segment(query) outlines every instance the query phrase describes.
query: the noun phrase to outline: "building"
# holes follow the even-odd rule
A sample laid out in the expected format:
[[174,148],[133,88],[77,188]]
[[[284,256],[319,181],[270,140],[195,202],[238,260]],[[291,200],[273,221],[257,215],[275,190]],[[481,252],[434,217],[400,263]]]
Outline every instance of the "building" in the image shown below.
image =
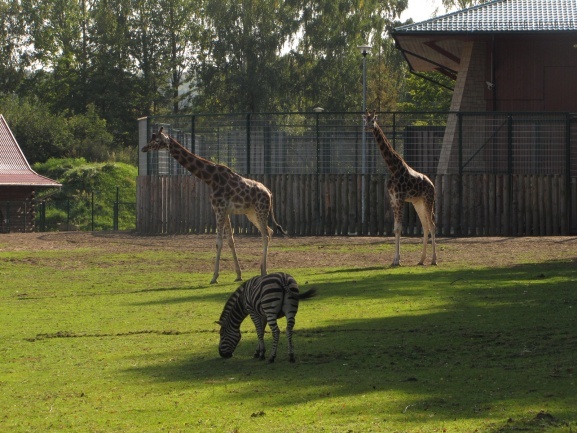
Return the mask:
[[29,232],[35,229],[35,195],[38,190],[49,188],[60,188],[61,184],[38,174],[32,170],[20,148],[4,117],[0,113],[0,233],[13,232]]
[[[460,127],[464,137],[477,137],[470,147],[474,150],[482,147],[497,155],[500,150],[490,144],[493,136],[504,140],[503,134],[513,134],[513,140],[522,136],[524,143],[512,143],[513,151],[516,145],[519,151],[532,153],[537,164],[542,163],[548,164],[547,156],[560,151],[567,159],[567,153],[577,154],[575,121],[568,113],[577,113],[577,10],[577,0],[494,0],[486,3],[425,21],[396,28],[393,33],[397,46],[402,52],[413,73],[436,71],[453,78],[455,82],[451,111],[463,113],[524,113],[521,122],[511,127],[506,125],[512,118],[508,115],[494,116],[486,115],[483,121],[471,121],[459,124],[458,116],[449,116],[438,168],[439,173],[456,172],[457,151]],[[478,158],[472,168],[480,171],[489,169],[487,162]],[[553,166],[548,169],[550,173],[568,170],[566,166]],[[551,113],[547,115],[528,117],[525,113]]]

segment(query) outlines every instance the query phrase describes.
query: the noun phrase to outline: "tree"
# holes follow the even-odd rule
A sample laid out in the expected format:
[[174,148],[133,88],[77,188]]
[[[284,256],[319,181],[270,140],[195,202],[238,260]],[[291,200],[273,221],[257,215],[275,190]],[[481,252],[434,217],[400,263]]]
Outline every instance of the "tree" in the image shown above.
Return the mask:
[[[407,6],[407,0],[398,0],[384,1],[368,0],[360,4],[346,0],[340,0],[332,2],[320,2],[305,0],[301,3],[299,27],[303,35],[293,53],[293,63],[297,71],[303,76],[297,88],[302,104],[298,109],[306,110],[318,105],[330,111],[361,110],[362,74],[362,57],[357,47],[370,41],[374,48],[367,59],[370,67],[375,53],[379,53],[387,34],[387,28],[392,22]],[[381,63],[376,69],[386,68],[386,63]]]
[[129,16],[132,12],[130,0],[100,0],[90,10],[91,19],[89,25],[89,44],[90,60],[87,68],[87,101],[82,113],[88,111],[89,104],[93,104],[99,116],[106,120],[115,137],[115,146],[122,148],[134,141],[134,133],[129,132],[135,118],[141,115],[135,102],[137,93],[136,78],[133,73],[129,47],[131,43],[130,36]]
[[280,75],[280,63],[277,57],[285,44],[298,30],[298,11],[293,1],[281,2],[274,0],[205,0],[205,18],[206,30],[202,38],[202,51],[198,74],[198,87],[202,90],[196,98],[198,106],[211,111],[266,111],[274,108],[274,94],[284,77]]
[[44,161],[52,157],[60,158],[72,156],[83,157],[91,161],[105,161],[111,158],[113,136],[107,131],[106,121],[100,118],[95,111],[94,106],[89,106],[86,114],[60,116],[52,114],[48,106],[35,98],[22,98],[12,95],[0,98],[0,110],[4,115],[22,150],[31,164]]
[[48,106],[33,98],[20,98],[16,96],[10,95],[0,99],[0,112],[2,112],[28,161],[32,164],[38,161],[44,161],[52,156],[63,157],[69,152],[72,141],[72,136],[66,125],[66,119],[52,114]]
[[[402,63],[387,37],[389,26],[407,6],[407,0],[287,0],[57,0],[46,2],[35,0],[0,0],[1,21],[6,44],[0,47],[0,81],[4,86],[2,90],[28,104],[39,103],[38,112],[54,119],[55,125],[91,125],[101,132],[72,145],[66,142],[47,143],[40,137],[30,148],[38,147],[38,158],[79,154],[95,160],[123,151],[137,142],[135,119],[141,116],[185,112],[231,112],[308,111],[317,106],[333,111],[361,110],[362,58],[356,47],[369,41],[374,47],[368,58],[368,99],[382,109],[392,109],[403,82]],[[114,138],[102,133],[100,121]]]
[[[449,110],[452,96],[452,91],[447,88],[453,86],[454,82],[449,78],[439,73],[423,73],[421,77],[407,72],[405,87],[405,91],[402,101],[397,104],[397,108],[401,111],[413,112],[417,111],[422,112],[433,112],[427,116],[421,115],[421,122],[433,125],[437,125],[443,122],[434,112],[444,112]],[[423,78],[423,76],[432,78],[435,82]],[[444,120],[447,116],[442,116]]]
[[448,10],[457,7],[460,9],[464,9],[468,7],[472,6],[476,4],[481,4],[486,2],[489,0],[442,0],[442,3],[444,7]]
[[[37,172],[60,182],[63,186],[60,191],[49,198],[50,204],[46,212],[46,218],[47,226],[54,230],[68,222],[84,230],[91,230],[93,221],[95,230],[112,229],[117,187],[122,195],[121,200],[125,203],[136,203],[136,181],[137,171],[136,167],[121,163],[90,163],[81,158],[58,159],[54,158],[42,163],[37,163],[33,167]],[[118,229],[123,230],[134,228],[135,212],[134,206],[119,206],[118,207]]]
[[30,61],[28,53],[24,50],[26,36],[25,27],[21,18],[22,9],[18,1],[13,0],[11,1],[0,1],[0,39],[2,42],[0,45],[0,88],[2,93],[8,94],[17,90],[25,75],[25,68],[29,65]]

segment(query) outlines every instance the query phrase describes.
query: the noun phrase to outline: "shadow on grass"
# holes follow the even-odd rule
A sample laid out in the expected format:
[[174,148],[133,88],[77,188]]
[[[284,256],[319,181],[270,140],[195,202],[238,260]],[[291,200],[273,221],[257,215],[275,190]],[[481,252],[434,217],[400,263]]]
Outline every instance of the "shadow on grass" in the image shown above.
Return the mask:
[[[123,374],[132,377],[147,377],[153,382],[170,382],[181,388],[212,386],[223,390],[219,398],[232,401],[252,401],[256,404],[284,406],[333,398],[354,398],[342,411],[359,411],[361,396],[376,393],[391,394],[404,397],[391,403],[399,413],[434,414],[438,419],[483,418],[499,411],[506,420],[524,408],[553,407],[555,420],[577,421],[577,414],[572,410],[577,404],[574,375],[577,365],[577,275],[571,262],[547,262],[536,265],[523,265],[497,269],[478,269],[448,272],[439,269],[420,271],[393,271],[370,268],[347,271],[334,272],[343,277],[309,285],[319,290],[319,298],[301,304],[295,330],[296,364],[289,364],[285,352],[286,339],[282,336],[276,363],[268,364],[251,358],[257,340],[253,331],[245,333],[233,359],[224,360],[217,357],[218,333],[214,332],[214,351],[196,351],[193,358],[180,349],[169,355],[175,362],[148,360],[147,365],[126,370]],[[216,301],[226,299],[221,292],[198,294],[201,299]],[[162,302],[192,302],[194,297],[183,297]],[[506,426],[494,426],[487,431],[509,431]],[[311,327],[298,327],[303,322],[316,324]],[[266,343],[270,348],[271,336],[267,332]]]

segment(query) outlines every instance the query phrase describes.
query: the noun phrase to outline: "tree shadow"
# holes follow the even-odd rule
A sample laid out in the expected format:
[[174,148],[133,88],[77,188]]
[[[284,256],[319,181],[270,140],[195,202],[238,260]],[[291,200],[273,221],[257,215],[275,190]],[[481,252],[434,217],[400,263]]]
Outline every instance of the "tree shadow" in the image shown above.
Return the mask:
[[[312,284],[319,292],[319,297],[302,305],[298,313],[294,339],[297,363],[289,365],[285,353],[286,338],[281,337],[277,362],[270,364],[252,359],[256,338],[253,331],[246,332],[233,358],[224,360],[217,355],[218,333],[214,333],[214,349],[196,352],[193,359],[182,349],[160,355],[157,362],[145,353],[146,365],[125,370],[120,373],[130,378],[148,377],[150,381],[174,383],[178,387],[189,388],[208,383],[234,391],[221,394],[219,398],[230,401],[261,401],[265,392],[267,404],[286,406],[332,398],[358,397],[377,392],[394,393],[405,396],[398,404],[399,413],[435,413],[436,419],[483,418],[496,408],[506,411],[512,403],[533,407],[545,401],[577,401],[574,391],[574,369],[577,361],[576,272],[562,260],[503,268],[407,273],[396,273],[368,268],[362,278],[349,278]],[[314,323],[316,308],[336,308],[341,300],[352,304],[348,317],[333,317],[313,326],[299,328],[299,323]],[[391,299],[407,299],[407,304],[393,314],[387,309]],[[554,413],[557,420],[576,420],[576,414],[568,410]],[[223,292],[200,294],[199,298],[216,302],[223,300]],[[343,411],[357,412],[363,401],[354,399]],[[191,296],[161,302],[191,302]],[[270,348],[271,336],[267,332],[266,343]],[[383,314],[375,314],[375,309],[382,308]],[[496,425],[494,431],[507,431]],[[167,356],[176,361],[166,363]]]

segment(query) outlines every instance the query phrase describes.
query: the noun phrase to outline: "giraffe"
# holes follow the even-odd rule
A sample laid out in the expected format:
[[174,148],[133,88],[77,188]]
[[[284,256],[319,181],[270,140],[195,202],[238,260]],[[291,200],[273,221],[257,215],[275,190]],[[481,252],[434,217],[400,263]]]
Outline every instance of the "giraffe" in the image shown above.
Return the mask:
[[391,177],[387,183],[387,187],[394,215],[395,253],[392,263],[392,267],[400,265],[400,237],[402,229],[402,217],[403,205],[404,201],[412,203],[420,219],[423,229],[423,248],[419,265],[423,265],[425,260],[429,233],[431,234],[431,239],[433,252],[431,265],[437,265],[435,233],[436,230],[434,214],[435,206],[435,187],[427,176],[412,169],[392,147],[378,123],[376,113],[371,114],[367,109],[364,119],[366,128],[372,131],[384,160],[391,173]]
[[276,221],[272,206],[272,192],[261,183],[241,176],[226,166],[212,162],[194,154],[183,146],[172,137],[164,133],[162,126],[157,133],[153,134],[148,144],[142,148],[142,152],[156,151],[162,149],[168,149],[172,157],[190,172],[206,184],[210,190],[210,199],[217,223],[216,257],[213,277],[210,284],[216,283],[219,275],[219,266],[224,234],[232,253],[237,277],[235,281],[242,281],[241,271],[236,252],[230,219],[230,214],[245,214],[261,233],[263,249],[260,265],[261,275],[267,275],[267,261],[268,247],[273,231],[268,225],[268,219],[270,214],[275,225],[284,235],[288,235]]

